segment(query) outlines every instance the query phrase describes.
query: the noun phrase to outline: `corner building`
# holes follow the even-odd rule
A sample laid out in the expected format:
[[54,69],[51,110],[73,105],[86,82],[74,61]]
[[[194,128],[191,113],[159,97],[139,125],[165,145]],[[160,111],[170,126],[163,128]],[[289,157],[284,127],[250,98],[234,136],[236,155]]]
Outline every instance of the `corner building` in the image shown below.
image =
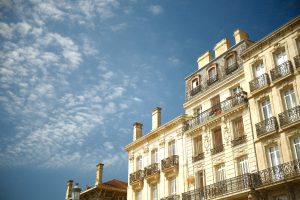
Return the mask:
[[300,86],[300,17],[297,17],[256,43],[248,39],[248,34],[239,29],[234,32],[234,44],[230,45],[229,39],[224,38],[214,46],[214,58],[210,50],[206,52],[198,58],[198,69],[186,78],[186,96],[184,104],[185,114],[174,119],[163,125],[160,124],[161,108],[154,108],[152,115],[152,129],[149,134],[142,135],[142,124],[134,123],[133,142],[125,147],[129,155],[129,181],[127,198],[135,200],[158,199],[171,200],[176,199],[190,200],[213,199],[295,200],[300,198],[300,109],[299,104]]

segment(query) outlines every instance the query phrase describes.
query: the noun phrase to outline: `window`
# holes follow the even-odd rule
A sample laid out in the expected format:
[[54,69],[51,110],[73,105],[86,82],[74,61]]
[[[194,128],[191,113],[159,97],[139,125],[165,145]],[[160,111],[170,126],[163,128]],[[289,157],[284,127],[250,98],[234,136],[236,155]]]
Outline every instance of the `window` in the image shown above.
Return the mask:
[[295,154],[296,159],[300,160],[300,137],[299,136],[293,139],[293,143]]
[[204,171],[202,170],[200,171],[198,171],[196,175],[196,184],[197,188],[204,188],[205,184],[204,177]]
[[212,108],[212,114],[219,114],[221,110],[220,100],[220,96],[218,95],[216,96],[212,98],[211,98],[210,102],[211,100],[211,106],[212,104],[211,110]]
[[242,117],[240,117],[232,121],[233,130],[234,138],[235,139],[239,138],[243,136],[244,136],[244,130],[243,121]]
[[169,143],[169,156],[171,156],[176,155],[176,151],[175,140],[174,140],[170,142]]
[[258,64],[255,66],[255,76],[256,78],[259,77],[265,73],[265,70],[262,62]]
[[202,135],[195,137],[194,140],[194,151],[195,153],[193,154],[197,155],[203,152],[202,145]]
[[299,53],[297,54],[300,54],[300,39],[299,37],[296,41],[297,48]]
[[198,78],[196,78],[192,80],[192,89],[194,89],[199,85],[199,81]]
[[215,78],[217,74],[216,69],[214,66],[213,68],[209,69],[208,73],[209,79],[214,79]]
[[172,178],[169,182],[169,194],[172,195],[176,194],[176,177]]
[[217,166],[216,169],[216,182],[219,182],[225,180],[225,164],[221,164]]
[[231,95],[233,96],[241,92],[242,92],[242,88],[240,86],[236,86],[236,87],[231,88]]
[[293,88],[292,88],[288,90],[283,92],[284,102],[285,102],[285,106],[287,110],[295,107],[296,105],[296,100],[295,93]]
[[199,115],[202,111],[202,106],[200,106],[196,108],[193,110],[195,116]]
[[217,128],[217,129],[213,131],[213,147],[215,148],[220,146],[223,145],[222,139],[222,135],[221,128]]
[[137,158],[137,162],[136,165],[137,171],[142,169],[142,156],[140,156]]
[[269,159],[271,167],[272,167],[276,166],[280,164],[279,152],[278,147],[277,145],[270,147],[269,150]]
[[268,100],[266,100],[262,102],[261,105],[262,116],[263,120],[270,119],[268,118],[272,117],[272,113],[270,101]]
[[135,199],[138,200],[142,200],[142,192],[141,191],[137,191],[136,193],[135,191]]
[[243,158],[242,156],[239,160],[239,174],[241,175],[249,173],[249,170],[248,159],[245,155]]
[[286,55],[285,49],[281,49],[281,50],[276,52],[275,55],[275,62],[277,66],[281,65],[282,64],[288,60],[287,57],[287,53]]
[[159,150],[155,149],[151,151],[151,164],[156,163],[158,163],[158,151]]
[[234,64],[235,64],[235,57],[233,55],[227,58],[227,66],[229,67]]
[[154,200],[158,200],[158,194],[157,189],[157,185],[153,185],[151,188],[151,199]]

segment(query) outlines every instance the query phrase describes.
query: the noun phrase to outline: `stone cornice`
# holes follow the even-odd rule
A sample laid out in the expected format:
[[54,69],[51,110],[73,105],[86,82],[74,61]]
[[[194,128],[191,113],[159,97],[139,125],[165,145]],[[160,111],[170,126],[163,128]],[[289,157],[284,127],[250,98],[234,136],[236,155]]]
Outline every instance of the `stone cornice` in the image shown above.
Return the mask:
[[266,46],[270,45],[275,39],[283,37],[287,32],[295,30],[294,29],[294,28],[300,25],[300,16],[297,16],[297,17],[291,20],[285,24],[266,36],[248,48],[243,52],[242,51],[241,56],[243,60],[247,60],[253,56],[256,52],[261,50]]
[[125,146],[125,150],[128,152],[132,149],[143,144],[152,139],[159,136],[161,134],[168,129],[172,128],[177,125],[182,124],[187,118],[187,116],[185,115],[181,115],[177,117],[163,125],[145,135],[133,142]]

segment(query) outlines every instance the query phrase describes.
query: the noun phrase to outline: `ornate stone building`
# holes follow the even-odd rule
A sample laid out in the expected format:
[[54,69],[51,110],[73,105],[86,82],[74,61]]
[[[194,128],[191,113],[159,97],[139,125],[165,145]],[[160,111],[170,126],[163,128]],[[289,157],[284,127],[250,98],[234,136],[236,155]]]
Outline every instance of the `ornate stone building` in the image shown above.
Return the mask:
[[91,187],[87,186],[84,191],[81,191],[77,184],[73,187],[73,181],[71,180],[70,179],[67,183],[67,187],[65,200],[74,200],[74,194],[72,197],[72,191],[75,188],[80,191],[79,199],[82,200],[126,200],[127,198],[127,183],[116,179],[113,179],[109,181],[102,183],[103,171],[103,165],[104,164],[100,163],[96,166],[96,177],[95,186]]
[[229,40],[225,38],[214,46],[214,58],[209,50],[197,59],[198,69],[186,78],[186,98],[183,105],[186,113],[162,125],[160,124],[161,108],[154,109],[152,115],[152,130],[143,136],[141,123],[134,123],[133,142],[124,147],[129,156],[128,189],[127,198],[132,200],[161,199],[175,200],[221,199],[292,200],[300,199],[300,100],[300,17],[297,17],[257,42],[249,41],[247,33],[239,29],[234,32],[234,43],[231,47]]

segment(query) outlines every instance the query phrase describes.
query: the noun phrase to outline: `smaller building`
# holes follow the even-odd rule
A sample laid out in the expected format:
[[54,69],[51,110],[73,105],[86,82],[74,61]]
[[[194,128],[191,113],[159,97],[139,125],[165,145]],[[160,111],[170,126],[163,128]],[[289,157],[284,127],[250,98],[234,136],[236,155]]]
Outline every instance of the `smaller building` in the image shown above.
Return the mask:
[[[84,189],[86,190],[80,192],[80,200],[126,200],[127,198],[127,188],[128,184],[125,182],[115,179],[110,180],[106,182],[102,183],[103,172],[103,168],[104,164],[100,163],[96,165],[96,175],[95,186],[92,187],[88,186]],[[77,188],[78,188],[78,184],[76,184],[73,188],[73,181],[69,180],[67,183],[66,195],[65,200],[72,200],[72,189]]]

